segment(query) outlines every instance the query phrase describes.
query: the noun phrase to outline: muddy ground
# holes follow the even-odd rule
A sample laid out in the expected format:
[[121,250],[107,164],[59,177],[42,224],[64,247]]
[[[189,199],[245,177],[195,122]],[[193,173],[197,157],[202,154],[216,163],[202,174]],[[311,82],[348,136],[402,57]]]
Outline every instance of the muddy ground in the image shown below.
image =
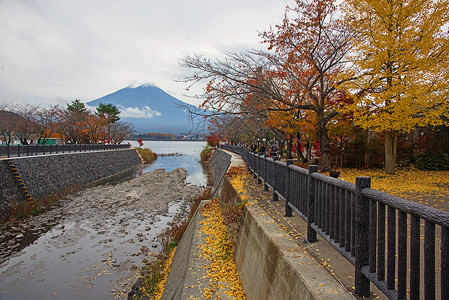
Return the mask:
[[177,169],[169,173],[159,170],[151,171],[129,181],[113,185],[103,185],[87,189],[60,201],[50,210],[42,214],[3,227],[0,231],[0,299],[112,299],[126,299],[128,293],[139,273],[139,267],[159,252],[158,235],[172,221],[185,216],[188,212],[188,200],[200,192],[202,187],[185,184],[186,170]]

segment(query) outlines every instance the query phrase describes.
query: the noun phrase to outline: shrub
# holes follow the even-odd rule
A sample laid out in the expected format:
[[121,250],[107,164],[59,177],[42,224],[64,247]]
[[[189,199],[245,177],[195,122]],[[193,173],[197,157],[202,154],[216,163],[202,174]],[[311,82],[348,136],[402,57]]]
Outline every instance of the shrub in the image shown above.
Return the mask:
[[137,151],[144,161],[146,163],[152,163],[153,161],[157,159],[157,154],[152,151],[151,149],[147,148],[136,148]]
[[207,137],[207,144],[212,147],[217,147],[219,145],[221,138],[219,135],[214,135],[216,134],[212,133]]
[[205,145],[202,150],[201,155],[201,161],[204,162],[208,161],[212,156],[213,152],[212,151],[213,149],[214,148],[209,145]]
[[449,168],[449,154],[438,153],[436,154],[419,154],[415,155],[414,159],[414,163],[415,167],[421,170],[429,170],[433,171],[444,170],[448,170]]

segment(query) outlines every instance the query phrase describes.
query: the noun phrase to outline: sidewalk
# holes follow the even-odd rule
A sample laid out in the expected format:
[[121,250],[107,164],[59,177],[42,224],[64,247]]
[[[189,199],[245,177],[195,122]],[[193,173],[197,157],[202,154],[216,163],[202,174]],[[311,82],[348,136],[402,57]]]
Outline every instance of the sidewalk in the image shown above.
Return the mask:
[[[285,231],[285,237],[295,240],[300,252],[306,252],[317,261],[343,286],[352,293],[354,292],[354,266],[343,257],[329,244],[318,235],[317,242],[310,244],[305,238],[307,230],[307,224],[294,211],[292,217],[285,217],[285,202],[281,200],[279,201],[272,201],[272,190],[264,191],[263,183],[258,185],[256,180],[252,174],[248,176],[243,176],[243,187],[248,198],[252,202],[260,207],[280,225]],[[389,299],[371,283],[371,296],[363,299]],[[239,160],[234,161],[237,165],[241,165]],[[355,298],[361,299],[363,298],[355,296]],[[233,166],[233,161],[230,165]]]

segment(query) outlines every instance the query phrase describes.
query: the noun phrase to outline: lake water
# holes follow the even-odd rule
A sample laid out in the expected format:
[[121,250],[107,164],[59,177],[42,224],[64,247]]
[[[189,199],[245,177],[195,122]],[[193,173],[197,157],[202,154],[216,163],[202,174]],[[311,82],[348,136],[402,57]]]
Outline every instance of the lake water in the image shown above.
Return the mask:
[[[157,169],[165,169],[166,173],[178,168],[183,168],[187,170],[187,175],[186,182],[195,185],[203,186],[207,184],[207,177],[206,172],[202,167],[200,161],[200,154],[203,148],[207,143],[203,141],[144,141],[143,148],[149,148],[159,155],[156,161],[155,161],[150,165],[145,166],[142,171],[143,173]],[[129,141],[133,147],[140,147],[137,141]],[[178,154],[176,155],[170,155],[172,154]]]

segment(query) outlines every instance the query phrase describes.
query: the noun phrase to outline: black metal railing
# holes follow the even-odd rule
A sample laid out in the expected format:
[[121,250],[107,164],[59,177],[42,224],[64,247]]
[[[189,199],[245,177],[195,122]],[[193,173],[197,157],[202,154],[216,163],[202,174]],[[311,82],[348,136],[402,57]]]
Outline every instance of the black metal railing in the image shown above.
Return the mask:
[[96,144],[75,144],[53,145],[39,145],[0,145],[0,157],[14,157],[51,154],[63,153],[78,152],[95,151],[110,150],[129,149],[131,145],[127,144],[112,145]]
[[286,216],[291,216],[293,210],[308,223],[307,238],[310,242],[316,242],[316,232],[355,266],[355,293],[361,296],[370,296],[370,282],[374,283],[389,299],[449,299],[449,213],[378,191],[370,188],[371,182],[370,177],[357,177],[355,184],[340,180],[318,173],[318,166],[312,166],[306,169],[292,165],[292,161],[283,162],[254,153],[243,147],[222,144],[221,148],[235,152],[243,156],[258,182],[272,188],[274,202],[280,197],[286,202],[285,210]]

